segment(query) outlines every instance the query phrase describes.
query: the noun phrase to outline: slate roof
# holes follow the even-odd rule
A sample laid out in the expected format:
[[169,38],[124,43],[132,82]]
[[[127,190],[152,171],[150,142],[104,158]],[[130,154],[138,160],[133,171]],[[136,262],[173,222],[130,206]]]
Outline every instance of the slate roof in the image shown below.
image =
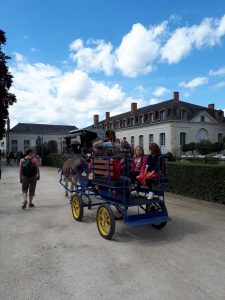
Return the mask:
[[13,133],[22,133],[41,134],[52,134],[63,135],[69,133],[69,131],[77,129],[77,127],[76,126],[62,125],[52,125],[40,124],[22,123],[18,123],[17,125],[10,129],[10,132]]
[[[152,112],[164,110],[168,110],[168,115],[165,121],[178,120],[179,120],[179,116],[178,111],[181,109],[186,109],[188,113],[188,120],[190,120],[195,116],[201,111],[205,111],[211,116],[215,119],[215,112],[218,112],[219,110],[214,109],[197,105],[186,102],[179,100],[179,102],[175,103],[173,98],[169,100],[165,101],[156,104],[150,105],[137,109],[136,112],[132,113],[131,111],[116,115],[109,118],[109,122],[120,120],[143,114],[147,114]],[[99,121],[99,125],[100,124],[106,123],[106,120],[103,120]],[[225,117],[223,121],[224,123],[225,121]]]

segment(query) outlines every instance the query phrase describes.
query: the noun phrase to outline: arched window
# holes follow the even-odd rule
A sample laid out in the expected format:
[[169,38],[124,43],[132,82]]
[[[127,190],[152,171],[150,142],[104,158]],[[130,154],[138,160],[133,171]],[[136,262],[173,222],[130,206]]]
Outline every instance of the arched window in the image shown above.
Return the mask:
[[209,136],[207,130],[203,128],[202,128],[198,131],[197,136],[197,140],[199,141],[208,140]]

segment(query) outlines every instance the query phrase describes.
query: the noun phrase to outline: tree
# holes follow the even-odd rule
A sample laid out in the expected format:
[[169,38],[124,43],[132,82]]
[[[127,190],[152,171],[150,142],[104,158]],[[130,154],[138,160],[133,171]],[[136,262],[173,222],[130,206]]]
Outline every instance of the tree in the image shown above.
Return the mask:
[[196,143],[192,142],[191,143],[182,145],[181,150],[184,152],[192,151],[192,156],[193,154],[193,152],[196,148]]
[[196,148],[197,152],[201,154],[202,155],[206,155],[210,153],[211,153],[212,145],[212,143],[211,142],[207,140],[204,140],[196,144]]
[[215,152],[218,153],[223,150],[223,146],[224,146],[222,142],[216,142],[212,144],[211,147],[211,152]]
[[13,77],[10,73],[6,64],[10,57],[6,55],[2,51],[2,47],[6,42],[5,32],[0,29],[0,139],[2,139],[5,132],[5,127],[8,116],[9,115],[8,110],[9,106],[16,102],[16,96],[13,94],[9,92],[9,90],[11,86],[13,81]]

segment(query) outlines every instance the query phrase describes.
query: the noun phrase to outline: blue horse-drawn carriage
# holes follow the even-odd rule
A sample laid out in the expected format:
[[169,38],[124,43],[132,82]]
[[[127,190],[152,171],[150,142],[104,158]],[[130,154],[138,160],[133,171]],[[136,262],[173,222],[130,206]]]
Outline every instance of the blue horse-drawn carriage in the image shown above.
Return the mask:
[[[130,163],[131,159],[128,149],[120,147],[112,147],[111,151],[107,148],[103,148],[99,153],[91,155],[91,166],[87,163],[82,171],[77,173],[78,181],[76,188],[70,190],[71,194],[71,204],[72,214],[75,220],[82,221],[84,208],[91,209],[92,206],[98,206],[96,218],[99,232],[102,237],[106,239],[111,239],[115,231],[115,220],[122,219],[125,224],[129,226],[140,226],[150,224],[156,229],[160,229],[164,227],[170,219],[168,213],[164,197],[164,188],[167,181],[166,172],[166,157],[162,155],[159,158],[158,165],[161,170],[159,171],[164,175],[152,180],[154,197],[152,199],[148,199],[149,188],[141,185],[139,194],[134,196],[132,192],[129,176]],[[123,159],[123,168],[121,169],[119,178],[115,178],[115,163]],[[61,173],[60,182],[65,188],[63,175]],[[120,217],[115,216],[113,206],[119,213]]]

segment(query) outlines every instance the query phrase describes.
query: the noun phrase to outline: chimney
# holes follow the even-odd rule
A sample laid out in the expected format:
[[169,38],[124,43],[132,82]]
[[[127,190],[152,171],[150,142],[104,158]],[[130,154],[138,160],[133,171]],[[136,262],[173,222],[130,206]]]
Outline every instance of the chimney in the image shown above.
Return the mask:
[[215,110],[215,118],[218,122],[222,122],[224,118],[224,111],[222,110]]
[[131,102],[131,112],[134,113],[137,111],[137,103],[133,102],[132,104]]
[[173,95],[173,102],[175,103],[179,103],[179,92],[174,92]]
[[98,126],[99,120],[99,115],[94,115],[94,126]]
[[105,118],[106,122],[109,122],[110,116],[110,112],[106,112],[105,114]]
[[215,109],[215,105],[213,104],[208,104],[208,108],[214,110]]

